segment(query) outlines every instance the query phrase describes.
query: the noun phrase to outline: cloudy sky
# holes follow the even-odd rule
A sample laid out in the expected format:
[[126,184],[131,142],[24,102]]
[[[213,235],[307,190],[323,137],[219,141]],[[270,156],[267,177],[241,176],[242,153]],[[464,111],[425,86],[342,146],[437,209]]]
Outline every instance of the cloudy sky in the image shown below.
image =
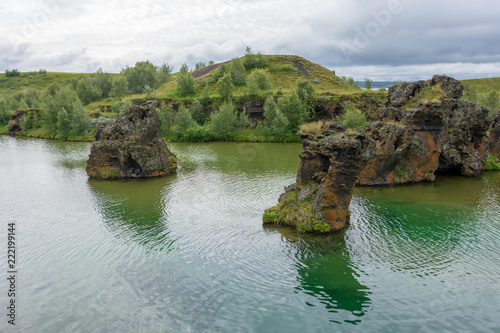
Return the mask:
[[27,71],[43,68],[50,71],[93,72],[100,68],[108,72],[118,72],[127,65],[133,66],[136,61],[149,60],[157,65],[165,62],[173,66],[176,72],[184,61],[192,66],[199,61],[221,61],[242,56],[247,45],[265,54],[296,54],[336,71],[337,75],[352,76],[359,81],[367,77],[376,80],[414,79],[427,78],[437,73],[450,75],[458,79],[500,76],[500,1],[490,0],[463,1],[399,0],[194,0],[105,0],[0,0],[0,68]]

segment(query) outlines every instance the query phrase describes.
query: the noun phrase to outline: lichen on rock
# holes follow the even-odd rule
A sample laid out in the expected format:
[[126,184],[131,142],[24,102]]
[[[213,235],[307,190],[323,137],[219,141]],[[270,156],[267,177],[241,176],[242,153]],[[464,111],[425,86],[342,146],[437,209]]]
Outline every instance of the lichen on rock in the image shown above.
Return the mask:
[[477,104],[460,100],[464,86],[458,81],[447,76],[437,75],[430,80],[399,84],[389,88],[387,106],[376,111],[380,121],[367,126],[366,134],[377,143],[377,148],[372,158],[359,176],[359,185],[379,185],[426,181],[434,181],[436,172],[451,172],[469,176],[476,176],[482,171],[487,159],[488,138],[487,133],[490,123],[487,109]]
[[341,124],[333,122],[328,122],[323,125],[321,133],[316,135],[299,133],[302,138],[304,151],[299,155],[301,159],[296,183],[286,188],[284,193],[280,196],[278,205],[266,210],[263,217],[263,222],[291,226],[302,232],[326,233],[341,230],[349,220],[349,206],[359,173],[366,164],[375,148],[373,141],[364,134],[356,133],[347,133]]
[[102,179],[125,178],[154,177],[163,176],[175,171],[177,166],[176,156],[169,150],[159,131],[160,123],[153,104],[133,105],[127,111],[117,118],[99,125],[95,137],[95,141],[92,147],[87,164],[86,170],[89,177]]

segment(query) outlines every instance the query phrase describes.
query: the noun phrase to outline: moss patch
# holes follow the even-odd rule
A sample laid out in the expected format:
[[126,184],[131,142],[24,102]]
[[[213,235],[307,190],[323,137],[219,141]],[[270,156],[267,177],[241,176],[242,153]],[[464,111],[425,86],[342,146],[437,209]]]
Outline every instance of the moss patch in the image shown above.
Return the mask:
[[496,155],[490,154],[488,154],[488,158],[486,163],[484,169],[488,171],[500,171],[500,157]]
[[288,226],[294,227],[301,233],[326,233],[331,231],[331,226],[323,220],[317,219],[314,215],[311,202],[307,198],[302,200],[298,199],[299,190],[294,190],[285,194],[280,198],[280,202],[275,206],[266,210],[263,216],[263,222],[269,224]]

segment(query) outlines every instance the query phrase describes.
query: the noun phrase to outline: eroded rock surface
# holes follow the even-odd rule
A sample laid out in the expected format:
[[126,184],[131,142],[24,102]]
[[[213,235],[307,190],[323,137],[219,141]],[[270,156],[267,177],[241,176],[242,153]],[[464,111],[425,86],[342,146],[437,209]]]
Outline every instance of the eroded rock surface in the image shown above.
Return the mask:
[[437,75],[430,80],[399,84],[390,88],[386,107],[378,109],[377,115],[381,122],[375,122],[367,127],[367,135],[376,142],[377,148],[373,157],[362,171],[358,182],[362,185],[376,185],[426,181],[433,181],[437,172],[448,172],[471,176],[476,176],[482,171],[487,159],[488,140],[487,132],[491,122],[489,118],[487,109],[477,104],[460,100],[463,90],[462,84],[453,78]]
[[286,188],[284,193],[280,196],[278,205],[265,211],[263,222],[292,226],[303,232],[314,232],[323,233],[337,231],[343,228],[348,220],[349,206],[354,188],[359,174],[371,157],[371,153],[375,147],[373,141],[364,134],[356,133],[347,133],[339,123],[329,122],[323,125],[321,133],[316,135],[299,133],[303,140],[304,151],[299,155],[301,160],[296,183]]
[[159,131],[160,123],[153,105],[132,105],[122,116],[99,125],[87,164],[86,170],[89,177],[105,179],[120,178],[151,177],[163,176],[175,171],[177,159],[169,150]]
[[495,155],[500,156],[500,110],[495,116],[493,120],[494,121],[490,132],[490,136],[489,153]]

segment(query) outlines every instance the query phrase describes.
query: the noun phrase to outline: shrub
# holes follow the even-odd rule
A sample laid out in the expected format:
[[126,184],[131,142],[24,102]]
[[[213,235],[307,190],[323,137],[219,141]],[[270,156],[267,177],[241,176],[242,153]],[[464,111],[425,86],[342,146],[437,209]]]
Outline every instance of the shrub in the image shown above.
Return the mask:
[[177,112],[176,116],[175,114],[174,126],[173,130],[175,135],[180,138],[182,138],[188,128],[194,127],[196,123],[192,117],[188,109],[187,109],[183,106],[181,106]]
[[177,93],[181,96],[187,96],[195,94],[196,90],[196,83],[194,79],[190,73],[184,72],[177,78]]
[[93,83],[102,93],[102,97],[107,99],[110,95],[112,87],[112,77],[109,73],[103,72],[102,68],[101,68],[92,76]]
[[185,61],[181,66],[180,69],[180,73],[186,73],[190,72],[189,69],[188,65]]
[[315,121],[317,122],[312,122],[300,125],[299,128],[301,132],[307,134],[311,134],[316,135],[321,133],[321,129],[323,125],[323,121]]
[[212,131],[218,138],[223,139],[229,139],[231,134],[235,129],[239,127],[239,123],[234,104],[231,102],[226,101],[221,105],[217,111],[211,114],[210,119],[210,127]]
[[79,98],[85,105],[100,99],[102,96],[102,90],[94,84],[94,82],[91,77],[86,77],[78,80],[76,91]]
[[193,127],[188,128],[183,137],[183,141],[192,142],[203,142],[210,141],[214,140],[214,136],[208,124],[203,126],[197,124]]
[[245,68],[249,70],[256,68],[264,68],[267,66],[267,62],[264,58],[260,52],[256,55],[252,53],[251,47],[247,46],[245,53],[245,55],[243,61]]
[[127,67],[120,72],[126,77],[129,84],[129,90],[133,93],[138,94],[143,92],[145,86],[148,85],[153,88],[158,87],[157,67],[148,61],[143,61],[141,62],[137,62],[134,67]]
[[38,90],[31,88],[24,92],[24,99],[26,102],[28,106],[28,108],[40,108],[41,106],[41,99]]
[[161,123],[160,127],[160,131],[162,135],[167,136],[165,135],[170,135],[171,129],[174,123],[175,118],[173,108],[169,105],[165,105],[167,104],[163,101],[159,109],[157,108],[154,110],[156,111]]
[[348,84],[354,87],[358,87],[359,89],[359,86],[355,80],[351,77],[342,76],[342,80],[343,80]]
[[75,91],[69,87],[65,87],[59,89],[52,98],[48,98],[45,105],[44,112],[44,116],[45,122],[49,129],[53,131],[57,130],[58,114],[64,107],[67,114],[70,115],[73,113],[74,109],[82,106],[80,100],[77,95]]
[[371,79],[367,78],[365,78],[364,84],[364,88],[368,89],[366,90],[371,90],[373,86],[373,81]]
[[13,69],[11,70],[7,70],[5,71],[6,75],[6,77],[14,77],[18,76],[17,77],[21,75],[21,74],[17,69]]
[[155,89],[151,87],[148,85],[147,84],[144,88],[143,95],[144,93],[144,99],[147,100],[155,100],[157,96],[156,95]]
[[485,166],[485,170],[492,171],[500,171],[500,157],[496,155],[490,154],[488,154],[488,158],[486,163]]
[[159,85],[170,80],[172,71],[173,71],[173,67],[168,65],[167,63],[163,63],[162,65],[157,68],[157,79],[158,85]]
[[292,72],[296,71],[296,68],[291,64],[286,64],[282,65],[280,69],[285,72]]
[[368,123],[364,114],[359,110],[351,102],[347,102],[344,106],[344,113],[336,118],[336,122],[337,121],[343,124],[346,129],[355,129],[359,132],[363,132],[367,124]]
[[301,79],[297,83],[296,90],[299,98],[303,104],[305,111],[308,115],[313,115],[315,108],[315,90],[308,80]]
[[269,73],[265,70],[261,69],[257,69],[253,71],[252,72],[248,78],[248,85],[252,84],[256,85],[259,91],[265,91],[271,89],[272,85],[271,83],[271,79]]
[[129,99],[123,98],[125,99],[113,99],[111,103],[112,112],[120,114],[124,113],[132,104],[132,103]]
[[226,74],[231,72],[226,64],[221,64],[219,67],[219,68],[212,72],[210,80],[211,83],[215,83],[216,82]]
[[481,102],[483,102],[481,104],[485,106],[489,111],[490,116],[492,117],[496,114],[500,107],[500,99],[497,92],[496,91],[492,89],[486,96],[482,98]]
[[225,74],[223,77],[218,80],[217,86],[217,90],[219,94],[223,99],[227,99],[232,96],[232,94],[234,87],[230,74]]
[[195,66],[195,70],[205,67],[206,65],[204,62],[200,61],[196,63]]
[[208,84],[207,85],[206,80],[201,94],[200,103],[205,106],[207,106],[209,105],[211,101]]
[[309,117],[306,109],[300,100],[298,95],[296,91],[292,91],[279,99],[277,105],[281,112],[285,115],[289,122],[290,131],[295,131],[299,125],[305,122]]
[[479,98],[478,91],[477,87],[469,83],[465,83],[463,84],[464,88],[462,98],[463,99],[474,103],[478,103],[479,102]]
[[289,128],[290,123],[289,121],[283,113],[277,107],[276,112],[276,116],[273,122],[272,127],[272,133],[278,136],[284,136],[290,132]]
[[244,65],[242,60],[238,58],[236,58],[231,61],[230,66],[230,72],[232,81],[236,84],[237,84],[241,85],[245,83],[245,78],[246,74]]
[[60,135],[62,139],[67,140],[71,129],[71,118],[70,116],[64,107],[59,111],[59,112],[57,116],[57,131],[59,135]]
[[127,78],[123,75],[119,75],[112,80],[112,86],[110,94],[111,97],[121,98],[129,94],[129,84]]
[[273,97],[270,96],[266,98],[264,106],[264,119],[263,123],[265,127],[266,128],[270,130],[272,129],[273,124],[276,117],[276,110],[277,106]]
[[311,80],[313,81],[311,82],[318,84],[320,83],[320,79],[316,78],[315,78]]
[[199,100],[195,100],[190,106],[189,108],[189,112],[190,112],[192,117],[198,124],[203,126],[206,122],[208,119],[208,114],[204,112],[203,106]]

